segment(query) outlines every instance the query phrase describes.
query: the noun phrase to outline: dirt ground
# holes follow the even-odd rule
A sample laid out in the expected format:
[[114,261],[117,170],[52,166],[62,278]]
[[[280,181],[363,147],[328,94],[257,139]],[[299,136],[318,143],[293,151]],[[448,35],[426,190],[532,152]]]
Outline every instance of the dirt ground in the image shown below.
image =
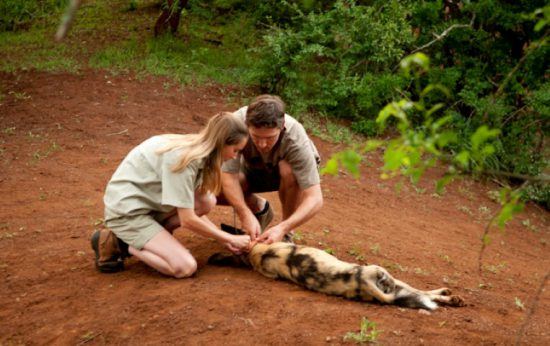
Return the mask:
[[[298,230],[299,243],[331,250],[342,260],[383,265],[396,277],[424,290],[447,286],[466,300],[466,308],[443,308],[430,312],[351,301],[312,292],[286,282],[270,280],[246,269],[212,267],[205,263],[209,255],[223,248],[215,242],[179,229],[175,234],[200,262],[197,276],[182,280],[166,278],[134,259],[127,260],[125,272],[102,275],[95,270],[89,240],[92,232],[103,216],[102,191],[124,154],[143,140],[157,133],[185,133],[197,131],[207,118],[220,110],[234,110],[240,105],[217,87],[181,90],[160,79],[140,79],[91,71],[77,75],[36,73],[0,74],[0,167],[0,276],[0,344],[163,344],[294,345],[342,344],[345,333],[358,331],[362,316],[376,323],[379,343],[389,345],[513,345],[541,281],[550,266],[549,213],[532,204],[503,231],[491,230],[492,242],[484,253],[482,274],[477,273],[480,239],[486,222],[499,206],[488,195],[498,186],[470,181],[454,182],[443,196],[434,195],[433,182],[438,172],[431,172],[416,189],[406,183],[398,193],[391,182],[379,180],[379,159],[375,157],[365,166],[359,181],[348,176],[323,177],[324,207],[320,214]],[[520,340],[525,345],[550,345],[550,296],[546,286]],[[214,222],[232,222],[232,210],[218,206],[211,215]],[[342,147],[313,138],[325,158]],[[280,212],[276,194],[266,195],[272,201]]]

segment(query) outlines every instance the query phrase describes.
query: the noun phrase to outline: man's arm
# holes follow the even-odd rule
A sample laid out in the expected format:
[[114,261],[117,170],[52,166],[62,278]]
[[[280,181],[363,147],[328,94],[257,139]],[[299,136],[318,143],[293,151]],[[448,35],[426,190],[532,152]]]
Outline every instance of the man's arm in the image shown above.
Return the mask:
[[235,208],[235,210],[242,224],[243,230],[250,235],[253,241],[260,233],[261,229],[258,221],[248,206],[245,200],[244,195],[239,179],[239,173],[234,173],[222,172],[222,184],[223,194],[228,203]]
[[303,198],[293,214],[285,220],[267,230],[261,235],[259,241],[269,243],[281,241],[285,234],[308,221],[310,219],[322,208],[323,202],[323,198],[320,184],[317,184],[303,190]]

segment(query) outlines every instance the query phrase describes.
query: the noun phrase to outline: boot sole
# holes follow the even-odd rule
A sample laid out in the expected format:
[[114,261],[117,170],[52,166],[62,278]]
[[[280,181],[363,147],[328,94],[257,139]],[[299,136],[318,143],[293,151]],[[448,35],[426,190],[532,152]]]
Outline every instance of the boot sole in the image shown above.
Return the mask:
[[95,255],[95,266],[98,271],[102,273],[115,273],[124,270],[124,263],[122,260],[112,261],[107,261],[99,264],[99,241],[100,233],[99,231],[95,231],[91,238],[91,246],[94,251]]

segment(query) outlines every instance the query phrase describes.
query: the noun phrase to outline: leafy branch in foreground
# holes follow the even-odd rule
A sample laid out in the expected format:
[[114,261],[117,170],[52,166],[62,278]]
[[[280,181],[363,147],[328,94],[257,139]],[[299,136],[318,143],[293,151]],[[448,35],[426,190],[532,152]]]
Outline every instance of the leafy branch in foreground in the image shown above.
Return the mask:
[[[424,87],[420,86],[422,78],[429,70],[430,60],[424,53],[415,53],[402,60],[400,67],[404,77],[412,79],[414,87],[410,94],[417,96],[415,100],[406,96],[385,106],[380,112],[376,120],[382,130],[392,123],[398,131],[396,138],[386,139],[368,140],[362,147],[358,147],[334,154],[321,172],[336,175],[341,165],[357,177],[359,173],[359,166],[363,154],[379,148],[384,150],[381,179],[408,177],[413,184],[417,184],[428,168],[434,167],[438,163],[446,168],[444,176],[436,182],[436,189],[439,194],[446,185],[465,174],[487,174],[485,163],[496,151],[494,142],[500,134],[500,130],[483,125],[479,126],[466,143],[458,143],[458,134],[452,128],[453,115],[445,108],[445,102],[450,96],[446,88],[438,84],[429,84]],[[506,187],[501,189],[499,200],[501,207],[488,224],[483,234],[480,255],[480,268],[482,254],[489,241],[489,230],[495,222],[502,228],[514,215],[522,210],[524,203],[520,198],[522,189],[531,182],[527,176],[526,183],[514,190]],[[541,176],[531,179],[547,181],[547,177]]]

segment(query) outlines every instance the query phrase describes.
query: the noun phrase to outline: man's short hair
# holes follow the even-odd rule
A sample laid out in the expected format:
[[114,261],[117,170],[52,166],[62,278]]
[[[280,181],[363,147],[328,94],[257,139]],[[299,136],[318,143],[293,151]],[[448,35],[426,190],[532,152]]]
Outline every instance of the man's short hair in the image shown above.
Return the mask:
[[267,95],[260,95],[253,100],[248,107],[246,114],[246,125],[258,128],[282,128],[284,124],[285,105],[279,96],[265,94]]

